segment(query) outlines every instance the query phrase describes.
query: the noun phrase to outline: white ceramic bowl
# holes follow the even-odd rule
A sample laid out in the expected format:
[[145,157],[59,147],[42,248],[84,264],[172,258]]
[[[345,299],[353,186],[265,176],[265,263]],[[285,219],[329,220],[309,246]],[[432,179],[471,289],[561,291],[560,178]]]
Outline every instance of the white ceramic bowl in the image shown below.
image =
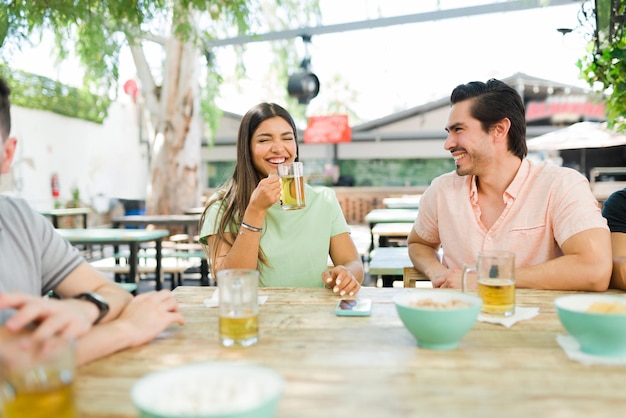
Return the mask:
[[284,380],[281,375],[269,368],[247,364],[228,362],[206,362],[186,365],[149,374],[138,380],[134,385],[131,392],[132,401],[143,418],[273,418],[284,387]]

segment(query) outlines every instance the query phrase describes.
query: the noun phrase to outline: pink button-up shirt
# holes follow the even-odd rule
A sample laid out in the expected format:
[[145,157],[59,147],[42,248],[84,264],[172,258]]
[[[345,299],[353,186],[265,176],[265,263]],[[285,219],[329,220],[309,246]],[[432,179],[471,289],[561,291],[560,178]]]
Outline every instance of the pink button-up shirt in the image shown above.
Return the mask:
[[482,224],[475,176],[458,176],[454,171],[436,178],[422,196],[414,229],[421,238],[432,243],[440,243],[443,248],[443,264],[451,268],[462,268],[464,263],[475,263],[478,251],[495,250],[507,250],[516,253],[516,267],[535,265],[562,255],[560,247],[567,239],[582,231],[593,228],[608,228],[585,177],[573,169],[565,168],[546,162],[536,164],[524,159],[514,179],[502,196],[505,206],[504,211],[489,230]]

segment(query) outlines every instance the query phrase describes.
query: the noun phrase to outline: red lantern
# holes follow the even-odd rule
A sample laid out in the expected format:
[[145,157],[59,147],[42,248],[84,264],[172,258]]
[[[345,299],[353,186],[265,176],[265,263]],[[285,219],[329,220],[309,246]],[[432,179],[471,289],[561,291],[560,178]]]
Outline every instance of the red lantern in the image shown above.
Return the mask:
[[139,89],[136,81],[131,79],[129,80],[128,80],[124,83],[123,88],[124,92],[132,98],[133,102],[137,101],[136,100],[136,97]]

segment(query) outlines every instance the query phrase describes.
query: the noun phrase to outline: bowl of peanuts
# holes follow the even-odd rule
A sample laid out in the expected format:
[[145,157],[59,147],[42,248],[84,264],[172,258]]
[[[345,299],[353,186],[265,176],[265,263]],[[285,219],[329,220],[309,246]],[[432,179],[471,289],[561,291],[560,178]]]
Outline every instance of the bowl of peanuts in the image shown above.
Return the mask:
[[626,296],[614,294],[574,294],[556,298],[554,302],[557,313],[561,323],[565,329],[580,345],[580,350],[585,353],[598,356],[617,357],[626,356]]
[[457,348],[462,338],[470,331],[477,319],[483,302],[478,296],[457,291],[440,289],[430,290],[411,290],[399,295],[394,298],[394,303],[399,316],[404,325],[417,341],[419,347],[436,350],[449,350]]

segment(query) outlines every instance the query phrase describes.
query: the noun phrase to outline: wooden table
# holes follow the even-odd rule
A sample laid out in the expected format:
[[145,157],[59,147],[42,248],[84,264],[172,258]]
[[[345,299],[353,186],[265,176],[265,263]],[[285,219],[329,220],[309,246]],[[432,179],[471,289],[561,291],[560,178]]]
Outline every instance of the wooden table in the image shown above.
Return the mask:
[[83,224],[83,228],[87,228],[88,226],[87,220],[88,216],[92,211],[88,208],[64,208],[60,209],[55,209],[43,211],[39,212],[46,217],[50,217],[53,225],[55,228],[59,228],[59,218],[70,216],[78,216],[82,217]]
[[373,299],[372,317],[336,317],[333,310],[338,297],[326,289],[260,289],[260,294],[270,297],[260,308],[260,342],[255,346],[243,349],[227,349],[218,345],[218,325],[217,308],[203,308],[202,301],[213,294],[214,288],[183,286],[173,290],[187,324],[183,327],[171,327],[168,336],[141,347],[130,349],[81,367],[76,380],[77,403],[82,417],[136,417],[130,398],[130,389],[136,380],[147,373],[193,362],[208,361],[248,362],[274,368],[286,378],[285,391],[275,418],[357,417],[361,418],[422,417],[530,417],[534,418],[587,417],[599,418],[620,416],[626,403],[622,390],[626,377],[626,366],[588,366],[569,360],[556,341],[557,334],[565,334],[553,307],[554,297],[572,292],[517,290],[517,306],[539,306],[540,314],[535,318],[515,324],[512,328],[477,322],[454,351],[433,351],[420,348],[398,318],[392,299],[396,295],[421,289],[363,288],[358,296]]
[[372,233],[374,236],[378,236],[378,247],[385,247],[389,246],[392,240],[401,240],[405,241],[404,246],[406,246],[406,241],[410,232],[413,227],[413,223],[378,223],[372,227]]
[[190,215],[201,215],[203,212],[205,208],[204,206],[198,206],[200,207],[196,207],[188,208],[189,209],[185,210],[185,214]]
[[378,247],[371,252],[368,267],[369,276],[379,276],[382,280],[383,287],[392,287],[394,281],[402,279],[404,268],[413,266],[408,254],[408,247]]
[[370,252],[374,247],[374,235],[372,231],[374,225],[381,223],[414,223],[417,217],[418,209],[374,209],[367,214],[364,219],[369,224],[371,235],[371,239]]
[[114,228],[117,228],[127,226],[132,226],[136,227],[149,225],[170,227],[175,226],[183,226],[188,235],[192,230],[197,231],[199,225],[200,215],[188,214],[183,215],[179,214],[173,214],[171,215],[131,215],[116,217],[112,219],[112,224]]
[[147,230],[141,229],[131,230],[115,228],[111,229],[91,228],[87,229],[57,229],[58,233],[67,240],[74,245],[111,245],[115,246],[124,245],[129,245],[130,254],[128,258],[129,272],[129,277],[138,285],[138,277],[137,273],[139,244],[149,242],[155,242],[156,260],[155,277],[156,275],[156,290],[161,290],[163,280],[161,268],[162,257],[162,240],[169,235],[169,231],[164,229],[156,230]]

